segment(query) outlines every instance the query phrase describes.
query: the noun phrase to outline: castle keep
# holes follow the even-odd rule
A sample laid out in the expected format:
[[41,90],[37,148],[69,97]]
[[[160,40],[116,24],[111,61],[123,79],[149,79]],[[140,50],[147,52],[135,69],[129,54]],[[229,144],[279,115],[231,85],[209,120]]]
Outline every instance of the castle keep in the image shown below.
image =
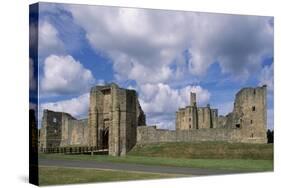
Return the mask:
[[217,125],[218,121],[218,110],[216,109],[211,109],[209,104],[205,107],[197,107],[196,100],[196,93],[195,93],[190,92],[190,105],[185,107],[186,108],[180,108],[176,113],[176,129],[179,130],[201,129],[204,128],[215,128],[219,125]]
[[190,93],[190,104],[184,108],[180,108],[176,113],[176,121],[175,119],[176,130],[171,130],[157,129],[156,126],[146,126],[145,115],[139,103],[136,91],[127,89],[120,88],[115,84],[110,84],[103,86],[97,86],[91,89],[90,93],[89,118],[78,120],[67,113],[61,112],[56,112],[45,109],[43,113],[42,124],[40,131],[39,145],[40,149],[70,146],[89,146],[101,149],[106,149],[109,155],[118,156],[126,155],[136,144],[143,144],[167,142],[221,141],[230,142],[259,143],[267,143],[266,131],[267,127],[266,123],[267,115],[266,86],[251,88],[243,88],[236,94],[234,104],[233,111],[225,116],[218,116],[218,109],[212,109],[209,104],[205,107],[198,107],[196,101],[196,93]]
[[137,96],[135,90],[129,90],[120,88],[115,84],[104,86],[97,86],[91,90],[90,95],[89,119],[88,123],[89,131],[89,145],[99,148],[109,148],[109,155],[125,155],[136,143],[136,134],[137,126],[145,125],[145,117],[143,112],[139,104]]
[[107,149],[109,154],[114,156],[125,155],[136,143],[137,126],[145,125],[145,116],[141,108],[138,100],[136,91],[120,88],[115,84],[111,84],[104,86],[97,86],[91,89],[90,94],[89,117],[88,119],[78,120],[73,117],[69,114],[62,112],[55,112],[48,110],[43,110],[42,127],[40,131],[40,147],[43,148],[62,147],[67,146],[91,146],[100,149]]

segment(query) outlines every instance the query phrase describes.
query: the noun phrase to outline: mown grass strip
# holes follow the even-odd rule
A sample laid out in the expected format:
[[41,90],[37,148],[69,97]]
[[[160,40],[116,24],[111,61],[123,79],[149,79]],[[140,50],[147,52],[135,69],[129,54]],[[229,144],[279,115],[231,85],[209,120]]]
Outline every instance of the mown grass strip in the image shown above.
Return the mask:
[[132,172],[111,170],[84,169],[74,168],[49,167],[39,167],[39,185],[48,185],[71,184],[79,183],[100,182],[119,181],[136,180],[153,179],[178,177],[179,176],[165,174],[147,173]]

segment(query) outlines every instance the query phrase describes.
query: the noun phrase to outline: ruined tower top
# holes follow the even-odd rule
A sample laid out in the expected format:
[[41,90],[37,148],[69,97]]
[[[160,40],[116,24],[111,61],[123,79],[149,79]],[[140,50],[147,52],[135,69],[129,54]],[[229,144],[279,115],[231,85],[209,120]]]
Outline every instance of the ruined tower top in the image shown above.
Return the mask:
[[190,105],[192,106],[196,106],[196,93],[190,92]]

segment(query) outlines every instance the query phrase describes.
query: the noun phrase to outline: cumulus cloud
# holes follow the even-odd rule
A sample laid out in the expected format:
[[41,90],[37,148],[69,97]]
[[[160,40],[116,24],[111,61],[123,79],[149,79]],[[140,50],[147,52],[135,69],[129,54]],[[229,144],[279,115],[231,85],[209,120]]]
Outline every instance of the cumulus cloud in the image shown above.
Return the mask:
[[196,92],[197,96],[197,101],[200,105],[204,105],[209,101],[210,95],[209,90],[204,89],[200,86],[187,86],[183,88],[179,89],[172,89],[169,85],[161,83],[156,84],[146,84],[142,85],[138,88],[139,92],[140,103],[143,109],[147,116],[147,123],[151,125],[156,125],[160,128],[164,128],[175,129],[175,113],[179,107],[184,107],[190,104],[190,92]]
[[149,126],[157,126],[158,129],[164,129],[175,130],[175,113],[171,114],[163,114],[153,115],[155,116],[148,115],[148,119],[147,122]]
[[42,114],[43,109],[47,109],[55,111],[65,112],[69,113],[75,117],[78,118],[84,117],[88,116],[89,98],[89,93],[85,93],[75,98],[54,102],[52,102],[44,103],[40,105],[41,112]]
[[46,20],[40,20],[39,23],[38,40],[39,52],[38,50],[39,55],[44,56],[53,53],[58,53],[64,51],[64,46],[63,42],[59,37],[59,33],[58,31],[51,23]]
[[82,93],[88,91],[94,81],[94,78],[90,70],[84,68],[82,64],[69,55],[65,56],[49,55],[45,60],[43,64],[43,76],[41,79],[41,88],[43,93],[62,94],[73,94]]
[[[273,55],[273,26],[271,17],[255,16],[244,16],[176,11],[169,11],[142,9],[75,5],[61,5],[60,8],[70,12],[74,23],[85,31],[84,35],[95,52],[112,60],[115,79],[120,82],[131,80],[137,82],[132,87],[138,90],[142,106],[148,116],[148,120],[153,123],[164,122],[160,126],[164,127],[174,125],[174,114],[178,107],[183,107],[189,103],[189,92],[193,89],[197,93],[199,104],[205,104],[209,99],[211,93],[199,86],[186,86],[192,83],[197,85],[207,72],[209,67],[215,62],[219,64],[221,73],[245,80],[251,75],[261,71],[263,58]],[[48,45],[54,49],[60,45],[55,42],[62,43],[55,27],[47,23],[46,29],[51,31],[50,38],[56,38],[56,40],[46,41],[44,46]],[[53,85],[58,87],[49,87],[49,91],[62,92],[73,88],[69,87],[59,90],[68,74],[62,74],[66,76]],[[264,69],[262,74],[264,78],[260,80],[261,83],[268,79],[268,70]],[[224,109],[225,114],[231,105]],[[72,86],[76,87],[76,81]],[[180,85],[181,88],[173,88]]]
[[140,94],[140,102],[142,106],[144,111],[147,113],[174,113],[179,107],[183,107],[189,105],[190,103],[190,92],[195,92],[197,96],[197,101],[199,105],[206,104],[210,98],[210,94],[208,90],[204,89],[200,86],[187,86],[183,88],[179,89],[174,89],[169,86],[170,85],[160,83],[158,84],[147,84],[140,86],[139,90]]
[[[259,69],[263,57],[267,55],[272,55],[273,41],[273,30],[270,17],[254,16],[245,16],[216,14],[175,11],[168,11],[141,9],[107,7],[85,6],[74,5],[65,7],[72,13],[75,22],[83,28],[86,32],[86,36],[91,45],[95,50],[105,54],[113,60],[113,65],[117,80],[123,80],[131,79],[140,84],[149,83],[156,83],[160,82],[167,83],[175,76],[179,79],[186,79],[186,73],[194,75],[204,75],[210,65],[216,61],[219,62],[222,72],[246,79],[249,73]],[[189,70],[180,75],[172,66],[179,67]],[[187,50],[190,53],[188,59],[182,57],[182,53]]]
[[232,101],[226,101],[228,102],[224,102],[219,104],[213,107],[215,108],[219,109],[218,110],[219,115],[224,115],[224,116],[233,111],[234,106],[234,102]]
[[265,66],[261,71],[261,74],[259,80],[260,81],[259,84],[262,85],[266,84],[268,89],[268,90],[272,92],[274,88],[273,81],[274,76],[273,71],[273,64]]

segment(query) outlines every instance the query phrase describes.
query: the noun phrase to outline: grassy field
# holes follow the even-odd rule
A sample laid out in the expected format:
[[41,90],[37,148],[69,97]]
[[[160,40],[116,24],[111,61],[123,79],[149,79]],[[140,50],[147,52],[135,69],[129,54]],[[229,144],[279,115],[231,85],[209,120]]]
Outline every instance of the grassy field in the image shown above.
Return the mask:
[[49,185],[68,184],[81,183],[98,182],[119,181],[136,180],[151,179],[168,178],[177,177],[174,175],[161,174],[151,173],[128,172],[126,171],[104,170],[88,169],[70,168],[48,167],[39,167],[39,185]]
[[163,143],[159,144],[139,145],[135,146],[130,152],[129,155],[137,156],[160,157],[177,158],[200,159],[252,159],[273,160],[273,144],[250,144],[236,143],[214,142],[187,143],[180,142],[175,143]]
[[[203,143],[168,143],[144,145],[142,146],[138,145],[130,151],[128,155],[124,157],[116,157],[105,155],[75,155],[53,154],[40,154],[38,158],[45,159],[52,159],[98,161],[120,163],[125,163],[151,165],[169,166],[184,167],[210,169],[215,169],[232,170],[252,172],[267,171],[273,171],[273,144],[234,144],[214,142],[205,142]],[[98,182],[130,180],[166,178],[175,176],[163,174],[141,173],[134,172],[86,169],[65,168],[51,167],[40,167],[40,185],[46,185],[72,183]]]
[[[151,165],[186,167],[195,168],[233,170],[250,172],[273,171],[273,144],[235,144],[215,142],[204,142],[202,143],[168,143],[144,145],[135,147],[124,157],[116,157],[105,155],[76,155],[54,154],[39,154],[39,158],[44,159],[80,160],[87,161],[98,161],[120,163],[125,163]],[[175,175],[121,171],[111,170],[82,169],[76,168],[46,167],[40,167],[39,171],[40,175],[40,185],[48,185],[72,183],[102,182],[113,181],[149,179],[176,177]]]
[[50,159],[76,160],[86,160],[90,161],[92,160],[97,161],[121,163],[141,164],[148,165],[172,166],[181,167],[199,168],[212,169],[236,170],[243,171],[273,171],[273,160],[263,160],[241,159],[192,159],[174,158],[158,157],[136,156],[116,157],[104,155],[97,155],[93,156],[87,155],[75,155],[53,154],[41,154],[39,158]]

